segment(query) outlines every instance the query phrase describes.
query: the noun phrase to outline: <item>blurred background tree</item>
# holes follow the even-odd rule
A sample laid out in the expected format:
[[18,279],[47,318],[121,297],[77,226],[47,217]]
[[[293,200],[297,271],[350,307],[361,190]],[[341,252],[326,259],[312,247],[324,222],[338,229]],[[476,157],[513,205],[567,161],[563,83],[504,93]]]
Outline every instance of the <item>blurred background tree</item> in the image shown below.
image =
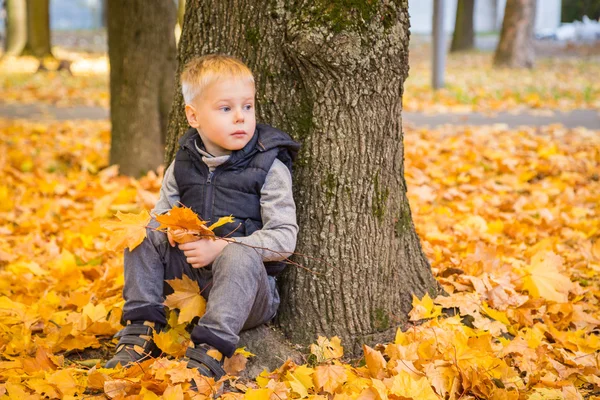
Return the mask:
[[474,18],[475,0],[458,0],[456,14],[455,24],[450,51],[452,52],[470,50],[474,48],[474,41],[475,37],[474,30]]
[[29,55],[33,55],[40,59],[45,57],[52,56],[51,48],[50,33],[49,0],[6,0],[6,30],[5,49],[4,54],[12,56]]
[[533,35],[537,0],[507,0],[505,10],[500,37],[494,56],[494,65],[498,66],[518,68],[532,68],[534,64],[534,60]]
[[174,1],[118,0],[108,0],[108,52],[110,64],[110,78],[112,138],[110,156],[110,164],[119,164],[121,173],[133,176],[138,176],[155,169],[164,162],[164,147],[167,123],[175,84],[176,56],[175,36],[174,31],[177,18],[177,6]]

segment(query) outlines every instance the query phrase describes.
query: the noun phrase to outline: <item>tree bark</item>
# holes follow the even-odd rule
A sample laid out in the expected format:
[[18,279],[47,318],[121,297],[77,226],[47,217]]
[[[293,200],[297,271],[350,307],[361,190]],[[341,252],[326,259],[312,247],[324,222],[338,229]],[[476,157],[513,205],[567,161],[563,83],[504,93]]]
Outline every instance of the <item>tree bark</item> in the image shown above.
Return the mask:
[[22,53],[27,41],[27,5],[26,0],[6,0],[6,28],[5,55],[12,56],[18,56]]
[[107,4],[108,12],[108,38],[110,74],[112,140],[110,154],[110,163],[120,165],[121,173],[134,176],[142,175],[148,171],[156,169],[164,161],[164,147],[168,117],[175,87],[174,78],[176,67],[176,53],[174,31],[177,13],[177,8],[173,1],[148,0],[109,0]]
[[536,7],[536,0],[507,0],[500,38],[494,57],[494,66],[517,68],[532,68],[534,64],[533,31],[534,27]]
[[470,50],[474,48],[474,6],[475,0],[458,0],[457,7],[455,25],[450,51],[454,52]]
[[[295,260],[310,270],[290,265],[280,280],[282,302],[276,323],[294,343],[312,343],[318,335],[341,336],[348,354],[359,354],[361,344],[390,339],[397,326],[406,320],[413,293],[420,297],[428,290],[435,296],[437,286],[413,226],[404,177],[401,119],[403,84],[408,72],[408,0],[351,3],[328,0],[317,1],[301,0],[293,2],[238,0],[188,0],[179,51],[179,69],[193,57],[211,53],[232,54],[247,62],[255,74],[257,85],[257,118],[289,133],[303,145],[294,175],[298,222],[301,228]],[[167,146],[167,161],[172,160],[177,149],[177,138],[187,129],[182,96],[178,92],[172,107]]]

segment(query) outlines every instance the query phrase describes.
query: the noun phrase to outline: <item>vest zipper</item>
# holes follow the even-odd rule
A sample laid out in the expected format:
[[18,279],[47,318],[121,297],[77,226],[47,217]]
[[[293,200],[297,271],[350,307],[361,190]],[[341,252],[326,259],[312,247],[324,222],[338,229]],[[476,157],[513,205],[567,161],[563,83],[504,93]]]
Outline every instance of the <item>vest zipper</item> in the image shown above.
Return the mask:
[[207,187],[205,198],[204,211],[204,215],[202,216],[205,220],[210,222],[212,218],[212,206],[214,193],[213,192],[214,185],[212,185],[212,179],[214,175],[214,171],[210,171],[208,175],[206,183]]

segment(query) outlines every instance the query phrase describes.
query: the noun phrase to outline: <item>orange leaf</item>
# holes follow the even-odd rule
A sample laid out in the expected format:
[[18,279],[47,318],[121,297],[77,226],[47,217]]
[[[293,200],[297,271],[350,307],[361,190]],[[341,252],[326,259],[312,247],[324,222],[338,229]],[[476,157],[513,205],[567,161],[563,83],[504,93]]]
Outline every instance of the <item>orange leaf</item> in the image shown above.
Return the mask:
[[206,225],[206,221],[201,220],[198,216],[192,209],[185,207],[174,207],[166,214],[155,216],[156,220],[161,224],[157,229],[170,232],[174,240],[178,243],[185,243],[205,238],[215,238],[214,229],[223,225],[234,222],[233,216],[222,217],[217,221],[208,227]]
[[207,222],[200,220],[198,216],[191,208],[185,207],[173,207],[170,211],[165,214],[159,215],[154,218],[162,224],[158,229],[163,229],[167,228],[193,230],[198,229]]
[[146,228],[151,218],[147,211],[143,210],[138,214],[128,214],[117,212],[116,216],[121,222],[107,222],[103,224],[103,227],[112,231],[113,231],[106,246],[111,250],[116,251],[121,250],[128,247],[130,251],[136,248],[143,240],[146,236]]
[[338,387],[344,383],[347,379],[345,368],[343,366],[335,365],[322,365],[316,367],[314,371],[314,381],[317,388],[322,388],[326,392],[333,394]]

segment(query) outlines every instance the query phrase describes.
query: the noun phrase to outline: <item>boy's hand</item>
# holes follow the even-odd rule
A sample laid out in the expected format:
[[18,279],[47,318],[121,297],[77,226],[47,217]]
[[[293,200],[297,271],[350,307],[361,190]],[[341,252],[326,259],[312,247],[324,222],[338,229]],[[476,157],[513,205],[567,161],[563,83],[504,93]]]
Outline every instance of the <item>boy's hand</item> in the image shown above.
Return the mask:
[[170,231],[167,231],[167,235],[169,244],[172,246],[170,247],[174,247],[176,246],[176,242],[175,242],[173,237]]
[[182,244],[179,244],[179,249],[183,251],[187,261],[193,268],[201,268],[206,266],[213,262],[216,258],[229,243],[229,241],[222,239],[213,240],[211,239],[202,239]]

